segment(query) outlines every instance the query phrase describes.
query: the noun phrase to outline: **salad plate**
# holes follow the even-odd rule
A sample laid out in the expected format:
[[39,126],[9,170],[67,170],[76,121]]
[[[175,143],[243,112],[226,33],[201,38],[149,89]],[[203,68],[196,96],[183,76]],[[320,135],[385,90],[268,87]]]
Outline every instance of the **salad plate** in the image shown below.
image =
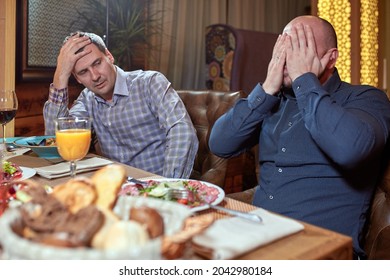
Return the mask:
[[32,168],[24,167],[20,166],[20,168],[22,171],[22,177],[19,179],[17,180],[24,180],[28,179],[32,177],[36,174],[36,170]]
[[217,205],[222,202],[225,196],[224,190],[218,186],[208,182],[191,179],[165,178],[157,179],[147,180],[148,185],[144,186],[131,182],[128,182],[123,185],[120,195],[139,196],[145,196],[163,199],[167,199],[168,190],[171,188],[187,189],[194,193],[194,201],[186,203],[177,201],[178,203],[185,204],[193,212],[205,210],[209,208],[208,203],[212,205]]
[[13,142],[15,145],[20,147],[29,148],[41,158],[52,159],[60,158],[60,156],[58,152],[57,147],[55,144],[51,145],[45,145],[45,143],[46,139],[53,140],[53,138],[55,142],[55,136],[30,136],[32,137],[20,138],[18,139]]

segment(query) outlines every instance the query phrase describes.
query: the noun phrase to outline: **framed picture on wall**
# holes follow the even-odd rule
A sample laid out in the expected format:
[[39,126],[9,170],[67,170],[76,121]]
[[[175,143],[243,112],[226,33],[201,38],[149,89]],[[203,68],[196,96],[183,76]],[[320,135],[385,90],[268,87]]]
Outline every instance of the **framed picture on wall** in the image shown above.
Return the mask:
[[77,6],[83,4],[83,1],[65,0],[17,0],[17,33],[16,66],[16,76],[18,81],[47,81],[52,79],[55,71],[57,57],[64,38],[77,28],[77,23],[75,26],[75,20],[78,16],[77,10]]

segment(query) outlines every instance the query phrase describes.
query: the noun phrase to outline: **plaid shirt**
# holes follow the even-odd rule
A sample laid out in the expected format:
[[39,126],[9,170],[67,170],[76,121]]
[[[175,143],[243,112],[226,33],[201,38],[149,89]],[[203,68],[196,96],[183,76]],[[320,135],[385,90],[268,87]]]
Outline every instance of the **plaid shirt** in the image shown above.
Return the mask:
[[104,156],[116,161],[157,174],[170,178],[188,178],[191,173],[198,146],[198,141],[194,127],[183,103],[167,79],[160,73],[153,71],[139,71],[125,72],[117,66],[117,76],[114,91],[113,101],[108,102],[96,95],[88,89],[83,90],[69,111],[68,108],[69,98],[67,89],[56,89],[51,83],[48,101],[44,105],[45,135],[54,135],[55,131],[53,120],[57,117],[70,115],[75,116],[87,116],[93,118],[93,128]]

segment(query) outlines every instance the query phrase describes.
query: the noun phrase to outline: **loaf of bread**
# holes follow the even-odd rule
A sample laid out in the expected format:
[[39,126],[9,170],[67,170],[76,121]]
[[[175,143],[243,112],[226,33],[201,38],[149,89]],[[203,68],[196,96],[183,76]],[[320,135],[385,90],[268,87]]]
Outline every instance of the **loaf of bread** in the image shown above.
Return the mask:
[[124,167],[120,165],[116,164],[112,164],[102,168],[94,173],[92,180],[95,185],[98,194],[97,199],[95,203],[99,208],[106,209],[112,209],[116,202],[118,195],[119,190],[126,179],[126,171]]
[[53,190],[52,195],[68,208],[71,213],[75,214],[81,209],[94,204],[97,199],[98,195],[95,186],[94,182],[90,179],[86,177],[77,177],[72,179],[71,179],[65,183],[57,186]]
[[164,235],[164,223],[163,219],[159,213],[153,208],[152,208],[145,206],[142,206],[138,207],[134,207],[130,209],[130,220],[135,221],[141,224],[142,225],[144,225],[151,239]]
[[134,221],[126,221],[120,220],[112,225],[108,230],[105,239],[103,240],[102,249],[109,250],[126,250],[131,247],[144,245],[149,239],[148,234],[145,228],[140,224]]

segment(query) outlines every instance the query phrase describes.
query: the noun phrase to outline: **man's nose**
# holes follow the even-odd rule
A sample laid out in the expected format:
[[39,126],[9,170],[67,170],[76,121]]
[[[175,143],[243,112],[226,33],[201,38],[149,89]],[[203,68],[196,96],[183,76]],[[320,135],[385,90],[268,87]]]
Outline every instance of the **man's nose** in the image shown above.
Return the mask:
[[98,81],[100,77],[100,73],[97,71],[93,69],[91,69],[91,76],[93,81]]

